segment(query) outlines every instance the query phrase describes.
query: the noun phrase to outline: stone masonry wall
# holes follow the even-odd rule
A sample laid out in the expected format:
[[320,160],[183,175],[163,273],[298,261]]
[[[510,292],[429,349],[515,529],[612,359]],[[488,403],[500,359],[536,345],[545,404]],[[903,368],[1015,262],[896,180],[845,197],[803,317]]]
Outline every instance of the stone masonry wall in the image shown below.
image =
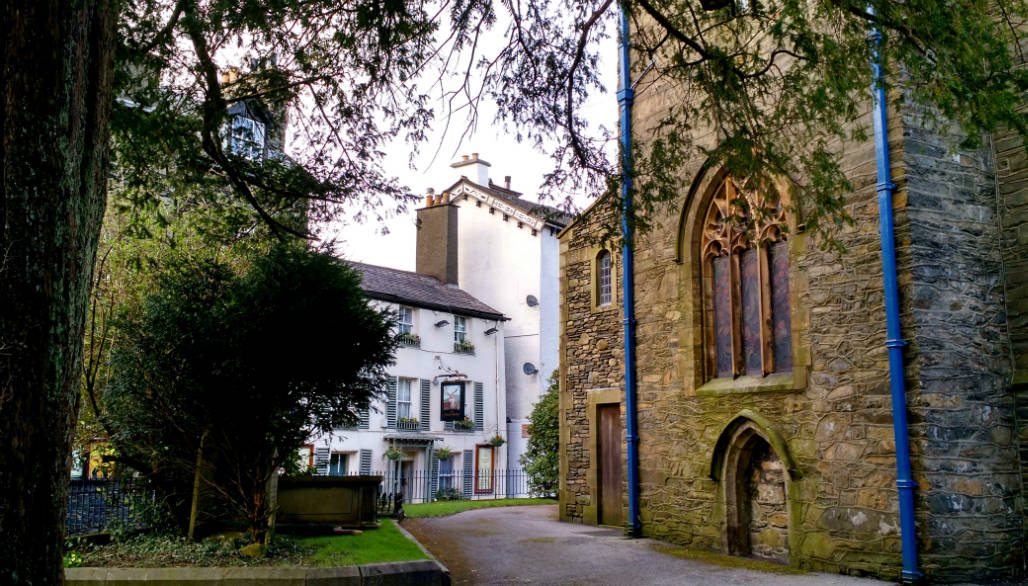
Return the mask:
[[618,396],[623,397],[623,353],[622,315],[620,301],[622,281],[620,255],[609,243],[606,248],[612,251],[612,285],[615,302],[610,309],[594,310],[592,295],[592,264],[599,249],[602,226],[617,219],[600,203],[582,220],[572,225],[561,238],[560,251],[561,384],[560,405],[560,518],[564,520],[596,522],[589,518],[588,511],[596,509],[598,503],[594,502],[596,477],[590,464],[595,444],[594,413],[589,412],[589,393],[605,389],[618,389]]
[[1000,210],[991,151],[951,153],[952,138],[942,137],[919,124],[922,112],[907,107],[903,112],[906,136],[901,156],[905,164],[908,189],[907,213],[911,225],[910,265],[905,268],[912,287],[914,330],[904,333],[911,344],[911,369],[918,377],[911,394],[911,432],[921,484],[915,507],[922,527],[919,533],[923,571],[935,576],[943,572],[951,579],[977,580],[1009,577],[1011,568],[1020,567],[1023,557],[1021,482],[1015,431],[1015,402],[1010,386],[1011,358],[1004,289]]
[[[684,169],[681,199],[649,219],[655,228],[637,240],[635,263],[639,396],[640,507],[644,534],[699,549],[727,552],[725,488],[717,475],[719,437],[736,417],[754,418],[767,435],[781,437],[787,469],[789,564],[816,570],[896,578],[902,566],[880,251],[873,142],[865,143],[837,145],[854,191],[847,196],[847,209],[856,222],[839,233],[844,253],[823,250],[796,228],[790,235],[790,285],[794,362],[794,375],[756,383],[704,384],[700,276],[695,259],[696,236],[687,218],[705,212],[704,186],[689,200],[685,189],[699,177],[700,160]],[[921,486],[916,503],[923,570],[940,581],[1017,576],[1022,569],[1022,523],[1012,395],[1003,378],[1009,375],[1009,347],[1004,316],[997,220],[986,159],[953,161],[938,138],[915,130],[910,118],[892,115],[888,126],[894,179],[898,186],[894,201],[903,335],[912,343],[905,351],[914,474]],[[587,500],[594,472],[589,469],[588,388],[620,384],[620,342],[602,350],[593,343],[600,337],[612,340],[620,330],[620,313],[590,314],[588,239],[608,217],[586,215],[562,239],[562,297],[564,301],[562,445],[567,464],[562,490],[562,518],[571,518]],[[640,137],[663,112],[663,94],[655,91],[637,100],[633,121]],[[679,233],[683,210],[685,233]]]
[[[1016,430],[1019,446],[1022,481],[1021,485],[1022,495],[1028,493],[1028,153],[1023,142],[1014,131],[1007,130],[997,134],[990,143],[993,148],[997,181],[996,204],[1001,224],[1000,243],[1005,283],[1007,322],[1011,344],[1011,353],[1013,364],[1012,382],[1015,396],[1017,426]],[[1024,519],[1024,528],[1028,531],[1028,515]]]
[[749,537],[754,557],[787,563],[789,559],[788,546],[788,521],[787,500],[785,488],[785,477],[787,473],[780,459],[766,444],[762,444],[762,450],[755,458],[749,470],[748,486],[749,504]]

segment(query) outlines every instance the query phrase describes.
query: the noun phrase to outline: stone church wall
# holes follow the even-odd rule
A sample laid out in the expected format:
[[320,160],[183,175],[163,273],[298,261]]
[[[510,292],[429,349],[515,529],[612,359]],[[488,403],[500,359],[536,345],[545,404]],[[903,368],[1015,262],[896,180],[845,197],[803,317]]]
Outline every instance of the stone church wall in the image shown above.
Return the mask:
[[[784,510],[761,514],[766,531],[750,531],[749,553],[784,552],[791,565],[817,570],[897,578],[902,564],[886,336],[873,142],[837,145],[853,189],[846,206],[855,222],[837,235],[846,251],[823,250],[791,219],[789,280],[794,364],[792,376],[773,375],[751,384],[704,382],[697,216],[704,213],[717,172],[694,165],[683,173],[683,197],[651,220],[654,230],[638,238],[635,260],[639,413],[640,505],[643,534],[702,550],[739,553],[729,530],[747,504],[726,485],[734,456],[729,438],[743,422],[769,441],[786,470]],[[1028,433],[1016,427],[1010,349],[1018,354],[1025,327],[1007,320],[1023,320],[1025,271],[1011,273],[1028,255],[1023,248],[1028,225],[1022,171],[999,166],[1001,182],[997,190],[990,150],[953,157],[945,140],[918,128],[916,111],[891,116],[889,134],[896,191],[894,202],[903,337],[909,341],[905,361],[914,476],[920,486],[915,503],[922,571],[941,581],[1012,577],[1023,572],[1023,505],[1017,437]],[[590,311],[590,236],[613,217],[598,206],[562,234],[562,519],[595,522],[595,475],[590,394],[611,386],[623,397],[620,311]],[[643,128],[661,112],[660,99],[638,100],[635,123]],[[1024,152],[1004,151],[1013,164],[1023,170]],[[766,494],[750,512],[776,505]]]
[[[561,520],[596,522],[597,497],[593,471],[596,467],[597,445],[596,397],[602,397],[604,403],[623,403],[623,340],[620,298],[622,282],[620,256],[613,244],[600,242],[604,223],[616,220],[609,210],[596,208],[595,222],[580,224],[565,233],[560,245],[560,314],[562,333],[560,342],[561,366],[560,420],[561,440],[560,475],[560,516]],[[612,252],[612,291],[614,298],[610,308],[604,309],[595,307],[594,261],[602,247]]]
[[901,156],[906,173],[907,210],[910,226],[909,266],[905,267],[911,286],[910,308],[915,326],[904,335],[911,344],[908,354],[916,392],[911,398],[911,439],[917,448],[920,489],[915,507],[922,525],[922,565],[927,573],[963,574],[968,577],[1002,576],[1005,569],[1018,566],[1023,558],[1021,483],[1015,426],[1015,404],[1011,386],[1011,343],[1008,331],[1005,273],[1013,278],[1013,294],[1024,274],[1004,270],[1001,225],[1014,219],[1008,215],[1001,220],[1003,184],[997,189],[995,159],[988,139],[978,152],[952,152],[949,140],[920,126],[921,112],[907,108],[903,113],[905,136]]

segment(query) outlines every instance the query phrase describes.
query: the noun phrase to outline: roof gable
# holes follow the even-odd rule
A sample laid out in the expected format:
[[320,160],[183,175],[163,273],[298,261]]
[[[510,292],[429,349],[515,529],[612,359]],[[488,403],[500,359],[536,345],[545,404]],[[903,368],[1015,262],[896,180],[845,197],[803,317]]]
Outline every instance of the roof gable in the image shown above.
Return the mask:
[[560,228],[566,225],[570,219],[568,215],[553,207],[527,201],[520,199],[520,192],[503,188],[492,183],[487,187],[474,182],[467,178],[463,177],[444,191],[450,195],[451,202],[462,196],[480,201],[514,218],[535,230],[541,230],[547,223]]

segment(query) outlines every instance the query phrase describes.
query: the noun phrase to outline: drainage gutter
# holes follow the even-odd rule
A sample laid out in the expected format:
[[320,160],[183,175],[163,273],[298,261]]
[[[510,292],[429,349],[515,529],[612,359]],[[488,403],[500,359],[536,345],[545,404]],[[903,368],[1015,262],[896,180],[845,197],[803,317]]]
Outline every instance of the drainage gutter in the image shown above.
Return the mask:
[[[871,54],[874,137],[876,157],[878,198],[887,332],[886,346],[888,351],[897,472],[897,485],[899,498],[903,568],[901,573],[904,583],[914,583],[924,576],[917,568],[917,550],[913,496],[917,483],[912,479],[904,378],[903,347],[908,343],[902,339],[899,314],[894,224],[892,197],[896,186],[891,180],[890,168],[891,164],[887,134],[887,105],[879,48],[881,41],[881,33],[876,24],[869,35]],[[868,6],[868,14],[874,14],[873,9]]]
[[629,27],[624,0],[619,5],[619,23],[620,27],[619,44],[620,60],[618,101],[620,112],[620,125],[622,180],[621,184],[622,206],[621,214],[623,246],[622,251],[623,285],[623,325],[624,341],[626,432],[629,535],[636,538],[640,535],[641,526],[638,503],[638,443],[636,401],[635,330],[636,323],[634,313],[634,268],[632,227],[630,223],[632,180],[631,153],[631,111],[635,93],[630,80],[629,53]]

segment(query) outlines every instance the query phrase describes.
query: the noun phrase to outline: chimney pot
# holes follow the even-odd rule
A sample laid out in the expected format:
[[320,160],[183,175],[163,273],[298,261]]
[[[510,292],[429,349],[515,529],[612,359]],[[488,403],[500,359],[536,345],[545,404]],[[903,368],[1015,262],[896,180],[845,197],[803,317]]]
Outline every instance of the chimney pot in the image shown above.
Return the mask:
[[511,181],[511,177],[512,176],[508,175],[504,177],[504,183],[505,189],[510,189]]
[[426,196],[425,202],[425,206],[428,207],[432,207],[433,203],[433,196],[430,194]]
[[426,193],[429,195],[434,195],[435,191],[434,192],[434,188],[430,187],[428,189],[427,187]]
[[462,155],[462,159],[463,161],[467,161],[470,159],[469,155]]
[[479,153],[475,152],[477,153],[472,153],[472,157],[475,161],[476,160],[479,158]]

